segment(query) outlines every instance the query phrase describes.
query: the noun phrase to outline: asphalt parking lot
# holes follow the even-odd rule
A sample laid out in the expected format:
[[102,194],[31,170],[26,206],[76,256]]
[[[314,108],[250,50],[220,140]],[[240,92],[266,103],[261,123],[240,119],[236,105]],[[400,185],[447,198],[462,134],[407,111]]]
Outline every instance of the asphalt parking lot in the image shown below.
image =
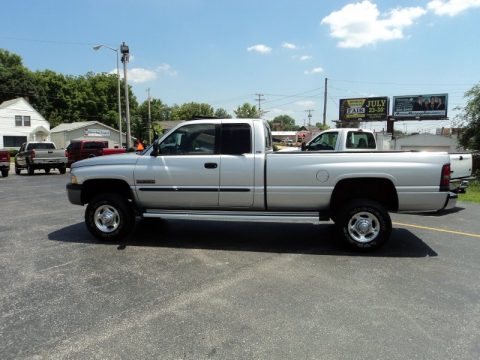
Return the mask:
[[15,175],[0,179],[0,359],[118,359],[122,358],[151,359],[479,359],[480,353],[480,206],[463,203],[445,216],[393,214],[394,230],[390,242],[377,253],[364,255],[352,254],[335,240],[332,224],[256,224],[225,222],[155,221],[141,222],[128,240],[116,244],[97,243],[83,224],[83,208],[68,203],[64,189],[70,175],[44,174],[38,171],[35,176]]

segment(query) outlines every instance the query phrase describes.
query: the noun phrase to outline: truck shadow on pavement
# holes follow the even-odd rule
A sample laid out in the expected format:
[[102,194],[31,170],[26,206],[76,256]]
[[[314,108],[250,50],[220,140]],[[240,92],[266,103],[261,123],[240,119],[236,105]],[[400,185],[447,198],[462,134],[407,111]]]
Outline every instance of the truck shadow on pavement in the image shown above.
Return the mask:
[[87,230],[84,223],[71,225],[53,232],[48,235],[49,240],[75,243],[98,244],[108,244],[117,246],[118,251],[130,246],[144,246],[162,248],[195,249],[231,251],[238,251],[327,255],[383,257],[434,257],[439,255],[417,236],[405,229],[394,228],[390,240],[380,249],[374,252],[366,253],[360,253],[352,251],[336,238],[335,228],[333,224],[276,223],[263,223],[200,221],[144,219],[138,223],[134,231],[124,241],[110,242],[98,242]]

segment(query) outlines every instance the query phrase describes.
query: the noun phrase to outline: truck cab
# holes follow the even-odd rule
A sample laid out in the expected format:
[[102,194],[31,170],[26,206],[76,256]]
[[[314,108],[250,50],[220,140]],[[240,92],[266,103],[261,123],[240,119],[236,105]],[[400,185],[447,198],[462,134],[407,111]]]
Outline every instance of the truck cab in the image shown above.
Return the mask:
[[368,130],[352,128],[344,128],[342,129],[332,129],[324,131],[315,137],[305,145],[302,144],[302,151],[369,151],[378,150],[374,133],[372,131]]

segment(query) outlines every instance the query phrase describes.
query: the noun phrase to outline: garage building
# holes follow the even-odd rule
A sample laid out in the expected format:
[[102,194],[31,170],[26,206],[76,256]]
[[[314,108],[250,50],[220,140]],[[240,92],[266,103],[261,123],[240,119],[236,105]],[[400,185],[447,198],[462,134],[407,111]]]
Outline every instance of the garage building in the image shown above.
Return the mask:
[[[116,147],[120,147],[119,142],[119,131],[115,129],[97,121],[88,121],[90,122],[85,122],[63,123],[52,129],[50,133],[51,140],[56,144],[57,148],[66,148],[73,140],[89,140],[108,141],[108,147],[112,148]],[[123,132],[122,137],[123,147],[126,147],[126,134]]]

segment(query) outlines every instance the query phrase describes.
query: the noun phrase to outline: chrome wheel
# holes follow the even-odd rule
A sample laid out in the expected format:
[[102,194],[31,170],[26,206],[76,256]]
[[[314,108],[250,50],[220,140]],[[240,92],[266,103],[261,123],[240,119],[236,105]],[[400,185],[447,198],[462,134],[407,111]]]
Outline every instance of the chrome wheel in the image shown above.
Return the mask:
[[370,242],[375,239],[379,235],[380,231],[380,223],[377,217],[373,214],[369,212],[357,212],[349,219],[347,229],[350,236],[356,241],[360,243],[366,243]]
[[120,224],[120,215],[117,209],[110,205],[101,205],[95,210],[94,217],[94,222],[97,229],[104,233],[110,233],[116,231]]

